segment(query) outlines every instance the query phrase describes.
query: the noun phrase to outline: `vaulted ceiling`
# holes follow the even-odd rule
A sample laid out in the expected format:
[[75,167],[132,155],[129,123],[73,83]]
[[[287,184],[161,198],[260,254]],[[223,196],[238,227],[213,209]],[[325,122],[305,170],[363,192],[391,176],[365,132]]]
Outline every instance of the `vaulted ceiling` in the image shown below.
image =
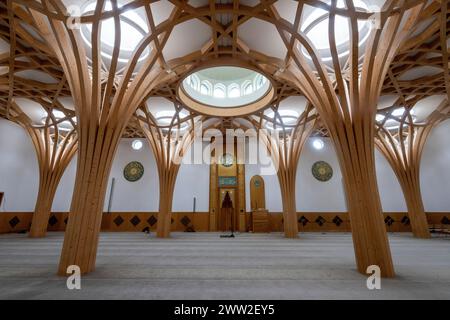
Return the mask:
[[[150,49],[158,55],[158,63],[171,77],[154,88],[148,96],[148,102],[163,98],[177,105],[181,104],[177,96],[177,88],[181,80],[198,67],[206,64],[241,63],[261,71],[272,79],[277,93],[274,99],[267,107],[276,104],[288,108],[305,107],[307,102],[292,81],[287,67],[291,61],[293,41],[289,42],[283,36],[283,28],[299,29],[306,20],[305,14],[317,8],[330,10],[329,1],[323,0],[294,1],[290,0],[249,0],[239,1],[228,0],[210,1],[206,0],[134,1],[119,1],[122,12],[134,10],[138,18],[145,22],[145,32],[159,32],[160,36]],[[45,111],[39,111],[39,101],[43,99],[57,109],[74,110],[67,78],[55,55],[39,33],[30,14],[30,8],[39,12],[48,12],[39,1],[11,0],[0,3],[0,116],[8,118],[12,99],[16,101],[38,119]],[[440,0],[429,1],[420,15],[420,20],[408,39],[401,47],[390,67],[383,85],[380,110],[411,99],[418,100],[434,96],[446,97],[450,91],[448,60],[450,23],[447,2],[446,13],[441,11],[445,7]],[[131,122],[124,136],[131,137],[140,135],[139,129]],[[75,5],[79,5],[80,1],[69,0],[55,1],[70,10]],[[381,6],[385,1],[367,0],[367,4]],[[412,7],[421,0],[407,0]],[[108,75],[108,64],[104,63],[105,79]],[[110,11],[105,10],[103,14],[106,21]],[[115,32],[104,27],[102,32]],[[116,75],[118,82],[121,76],[119,71]],[[89,22],[88,16],[82,23]]]

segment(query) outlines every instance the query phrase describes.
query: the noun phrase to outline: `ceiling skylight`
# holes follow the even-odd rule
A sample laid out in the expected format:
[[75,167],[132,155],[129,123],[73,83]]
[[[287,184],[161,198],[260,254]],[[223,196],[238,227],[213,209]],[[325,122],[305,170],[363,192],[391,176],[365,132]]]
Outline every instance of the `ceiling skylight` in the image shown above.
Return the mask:
[[[301,31],[304,32],[318,52],[323,61],[329,61],[332,59],[330,50],[329,29],[329,12],[320,8],[314,8],[306,16],[301,27]],[[335,15],[334,29],[336,46],[339,58],[345,57],[349,54],[350,40],[350,35],[349,18],[339,15]],[[359,46],[363,45],[370,33],[370,21],[366,20],[361,20],[357,22],[359,37]],[[361,11],[368,11],[368,7],[364,1],[360,0],[352,0],[356,10]],[[346,9],[346,4],[345,0],[338,0],[336,7]],[[311,60],[309,53],[302,46],[302,53]],[[330,5],[332,0],[327,0],[326,3]]]
[[278,110],[276,115],[272,110],[266,115],[269,120],[266,120],[266,128],[271,130],[275,129],[276,130],[283,130],[283,125],[287,129],[293,128],[296,124],[298,120],[299,116],[298,112],[293,110],[285,109],[283,110]]
[[[120,45],[119,62],[126,62],[130,59],[133,52],[144,37],[149,31],[146,21],[135,11],[130,10],[120,15],[120,31],[121,35],[120,40]],[[108,59],[112,58],[116,36],[115,31],[115,22],[113,17],[102,21],[100,38],[101,44],[101,55]],[[92,24],[83,24],[81,28],[81,33],[83,38],[88,45],[92,48]],[[83,15],[93,15],[98,1],[94,1],[87,4],[82,11]],[[150,54],[150,49],[147,47],[144,51],[139,60],[140,61],[146,58]],[[112,11],[112,5],[110,1],[105,1],[104,11]],[[118,3],[119,8],[124,4]]]
[[164,110],[156,113],[155,118],[159,126],[170,127],[172,127],[172,130],[178,130],[178,124],[180,123],[179,129],[184,130],[188,128],[189,126],[189,122],[187,121],[182,121],[188,116],[187,112],[183,111],[179,112],[177,116],[176,117],[176,112],[172,110]]
[[[376,121],[380,123],[382,123],[385,119],[384,126],[385,128],[389,130],[398,129],[400,126],[400,122],[399,122],[403,117],[406,111],[404,107],[400,107],[392,111],[390,116],[385,120],[386,116],[383,114],[377,114],[376,117]],[[414,110],[410,110],[409,113],[411,117],[414,124],[417,120]],[[404,125],[406,125],[410,122],[407,118]]]
[[210,106],[219,107],[235,107],[245,105],[253,102],[264,96],[271,87],[270,81],[263,75],[250,69],[228,66],[220,66],[201,70],[190,75],[183,81],[182,86],[185,92],[195,100]]

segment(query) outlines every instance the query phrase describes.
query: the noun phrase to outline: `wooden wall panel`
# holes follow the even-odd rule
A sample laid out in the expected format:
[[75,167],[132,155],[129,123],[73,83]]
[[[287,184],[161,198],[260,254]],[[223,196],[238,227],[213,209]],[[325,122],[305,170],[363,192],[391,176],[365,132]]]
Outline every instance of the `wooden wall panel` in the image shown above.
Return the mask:
[[[104,213],[102,221],[102,232],[141,232],[148,230],[155,232],[157,223],[157,212],[117,212],[113,213]],[[348,213],[344,212],[330,212],[326,213],[308,212],[297,212],[299,232],[351,232]],[[172,220],[171,231],[186,232],[205,232],[210,231],[210,217],[209,212],[176,212],[172,214]],[[0,233],[8,233],[24,231],[28,231],[30,227],[33,213],[31,212],[8,212],[6,213],[0,213]],[[411,226],[406,212],[390,212],[384,214],[384,220],[387,232],[411,232]],[[67,223],[68,212],[53,212],[49,220],[48,231],[64,231]],[[427,213],[427,219],[430,227],[444,225],[450,225],[450,212]],[[282,212],[273,212],[269,214],[269,230],[272,232],[283,232],[283,216]],[[251,223],[250,218],[250,214],[246,212],[246,223],[248,227]]]
[[33,212],[14,212],[12,213],[0,213],[0,233],[18,232],[22,230],[29,230],[31,224],[32,216]]

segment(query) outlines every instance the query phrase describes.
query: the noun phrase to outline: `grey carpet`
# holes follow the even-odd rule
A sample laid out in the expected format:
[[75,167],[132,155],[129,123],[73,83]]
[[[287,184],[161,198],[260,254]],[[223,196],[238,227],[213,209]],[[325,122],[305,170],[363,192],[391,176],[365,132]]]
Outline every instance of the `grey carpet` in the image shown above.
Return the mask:
[[395,279],[382,279],[382,290],[367,290],[365,276],[356,272],[351,234],[345,233],[302,233],[297,240],[286,239],[279,233],[266,234],[238,234],[235,239],[220,239],[218,233],[173,233],[171,239],[158,239],[151,235],[140,233],[102,233],[100,241],[95,272],[82,277],[82,290],[67,290],[66,278],[55,276],[64,233],[50,233],[45,239],[30,239],[23,235],[0,235],[0,299],[450,299],[450,238],[437,238],[425,240],[415,239],[409,234],[390,234],[390,241],[397,274]]

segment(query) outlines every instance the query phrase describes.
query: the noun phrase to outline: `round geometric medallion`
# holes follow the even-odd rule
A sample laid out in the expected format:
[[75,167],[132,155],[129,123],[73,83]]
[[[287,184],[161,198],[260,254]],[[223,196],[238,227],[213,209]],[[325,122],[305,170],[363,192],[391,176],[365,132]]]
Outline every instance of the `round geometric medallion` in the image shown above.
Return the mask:
[[138,181],[143,175],[144,173],[144,169],[143,165],[139,162],[135,161],[129,163],[125,166],[124,171],[123,173],[126,180],[132,182]]
[[332,168],[327,162],[323,161],[319,161],[315,163],[314,163],[312,167],[312,173],[315,178],[320,181],[324,182],[329,180],[332,178],[333,172]]

